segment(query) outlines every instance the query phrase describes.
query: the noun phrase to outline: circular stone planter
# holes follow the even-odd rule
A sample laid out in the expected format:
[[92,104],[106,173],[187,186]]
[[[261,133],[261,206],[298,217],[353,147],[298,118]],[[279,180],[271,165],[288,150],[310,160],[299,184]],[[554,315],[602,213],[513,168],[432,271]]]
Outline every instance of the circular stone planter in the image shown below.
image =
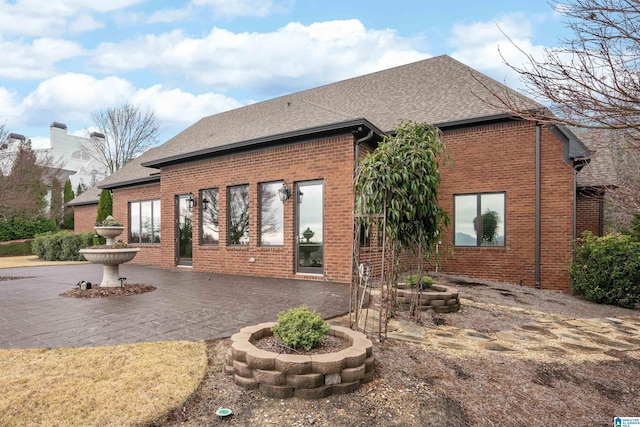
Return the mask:
[[[420,310],[424,311],[432,309],[435,313],[442,313],[457,312],[460,308],[460,302],[457,288],[434,284],[429,289],[423,290],[420,299]],[[417,291],[417,288],[411,288],[407,283],[399,283],[397,290],[397,300],[402,309],[409,309],[413,297]]]
[[372,343],[364,334],[339,326],[332,326],[328,334],[348,340],[351,346],[338,352],[314,355],[303,355],[281,354],[259,349],[253,343],[262,338],[273,335],[271,329],[276,322],[269,322],[243,328],[231,337],[232,344],[226,356],[225,372],[233,376],[236,384],[246,389],[258,389],[266,396],[276,398],[296,397],[310,399],[324,398],[332,394],[346,393],[354,391],[363,383],[372,381],[373,377],[374,360],[372,352]]
[[107,239],[107,245],[113,245],[115,237],[119,236],[124,230],[124,226],[96,226],[94,228],[97,234]]

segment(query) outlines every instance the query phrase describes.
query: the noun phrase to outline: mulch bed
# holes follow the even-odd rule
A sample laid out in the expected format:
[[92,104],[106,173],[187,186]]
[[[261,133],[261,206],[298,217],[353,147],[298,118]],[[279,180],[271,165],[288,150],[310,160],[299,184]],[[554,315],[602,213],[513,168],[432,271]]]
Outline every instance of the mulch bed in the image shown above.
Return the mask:
[[294,349],[287,346],[277,338],[273,336],[265,337],[253,343],[255,347],[263,350],[281,354],[289,354],[312,355],[332,353],[340,351],[350,347],[351,345],[347,339],[330,335],[326,335],[323,339],[321,345],[308,351],[301,349]]
[[78,288],[73,289],[63,292],[60,296],[76,298],[102,298],[115,297],[140,294],[156,290],[155,286],[143,284],[126,284],[122,287],[101,287],[98,285],[93,285],[92,289],[82,290]]
[[31,276],[0,276],[0,281],[4,281],[17,280],[31,278]]

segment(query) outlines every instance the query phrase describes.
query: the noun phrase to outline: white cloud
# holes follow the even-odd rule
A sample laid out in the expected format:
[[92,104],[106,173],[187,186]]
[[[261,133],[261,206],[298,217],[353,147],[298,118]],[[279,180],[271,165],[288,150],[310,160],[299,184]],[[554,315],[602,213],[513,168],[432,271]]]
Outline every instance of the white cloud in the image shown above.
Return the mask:
[[288,2],[284,2],[280,4],[271,0],[192,0],[191,4],[195,6],[208,6],[212,9],[214,17],[225,17],[230,18],[242,16],[251,16],[264,17],[288,7]]
[[167,89],[160,85],[155,85],[147,89],[141,89],[136,92],[132,99],[135,104],[146,105],[150,107],[155,113],[159,121],[164,125],[189,125],[203,117],[243,106],[237,101],[221,94],[207,93],[195,95],[178,89]]
[[190,14],[190,10],[187,8],[183,9],[163,9],[152,13],[147,19],[147,23],[171,23],[181,21],[188,17]]
[[2,57],[3,64],[0,68],[0,77],[19,80],[24,79],[35,79],[50,76],[54,71],[56,63],[83,54],[83,48],[78,44],[67,40],[47,38],[34,39],[30,44],[24,44],[20,42],[10,42],[0,41],[0,51],[3,52]]
[[69,30],[74,33],[82,33],[91,31],[102,28],[105,26],[103,22],[96,21],[91,15],[83,14],[73,20],[69,26]]
[[320,84],[425,58],[429,55],[412,47],[412,40],[400,37],[393,30],[368,30],[358,19],[339,21],[331,21],[307,25],[291,23],[273,32],[263,33],[236,33],[215,27],[207,36],[200,38],[188,37],[178,30],[158,35],[150,34],[120,43],[103,43],[96,49],[93,63],[97,69],[113,73],[151,68],[158,72],[179,73],[194,81],[225,90],[232,87],[258,90],[265,94],[271,95]]
[[[68,29],[78,32],[83,26],[91,30],[95,29],[95,20],[92,26],[89,20],[93,13],[104,13],[122,10],[142,2],[144,0],[111,0],[107,1],[85,0],[18,0],[14,3],[8,3],[0,0],[0,27],[5,34],[15,34],[31,36],[49,36],[63,34]],[[79,22],[77,16],[87,16]]]
[[526,60],[526,56],[521,52],[527,52],[538,58],[542,54],[544,47],[534,45],[531,40],[533,29],[530,18],[520,14],[511,14],[499,17],[496,21],[486,22],[476,22],[468,25],[460,24],[454,26],[449,41],[454,49],[451,55],[455,58],[469,66],[490,75],[497,80],[514,88],[522,87],[519,74],[504,64],[504,61],[519,68]]

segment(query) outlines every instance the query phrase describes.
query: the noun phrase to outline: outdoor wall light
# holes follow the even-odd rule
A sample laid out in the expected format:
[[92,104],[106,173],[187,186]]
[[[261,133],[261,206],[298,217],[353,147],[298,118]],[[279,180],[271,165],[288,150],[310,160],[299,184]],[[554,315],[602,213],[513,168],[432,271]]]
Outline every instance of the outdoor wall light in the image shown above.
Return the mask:
[[191,211],[196,205],[197,207],[197,198],[194,198],[193,193],[190,192],[186,201],[187,201],[187,208]]
[[290,190],[286,183],[286,181],[283,181],[282,187],[278,190],[278,194],[280,199],[283,203],[290,198]]
[[302,204],[303,198],[304,193],[299,190],[298,191],[298,203]]
[[208,207],[209,201],[208,199],[203,197],[202,200],[202,208],[205,212],[206,211]]

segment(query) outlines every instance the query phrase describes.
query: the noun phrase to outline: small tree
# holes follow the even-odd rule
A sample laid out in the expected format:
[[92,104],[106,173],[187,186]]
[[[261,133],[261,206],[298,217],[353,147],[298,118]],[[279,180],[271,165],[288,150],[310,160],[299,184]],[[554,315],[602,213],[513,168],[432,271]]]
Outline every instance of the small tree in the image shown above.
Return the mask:
[[74,221],[73,208],[67,205],[70,201],[74,199],[74,195],[71,183],[69,179],[67,179],[64,186],[64,195],[63,199],[65,204],[63,212],[63,224],[62,228],[72,230],[74,227]]
[[[383,277],[383,286],[388,277],[397,277],[400,251],[409,250],[418,258],[418,274],[422,273],[424,260],[434,249],[445,226],[449,225],[449,216],[438,204],[438,191],[441,180],[440,165],[442,160],[447,160],[447,154],[440,130],[428,124],[409,121],[399,122],[395,135],[386,138],[373,153],[368,154],[359,164],[355,181],[356,213],[359,219],[368,228],[372,226],[371,216],[383,215],[384,234],[392,249],[392,276]],[[382,298],[392,298],[393,293],[387,292]],[[389,313],[380,315],[387,317]],[[420,315],[419,309],[416,318]]]
[[159,126],[155,114],[149,110],[143,111],[137,106],[127,103],[117,107],[103,109],[93,114],[93,121],[99,132],[90,134],[90,139],[85,145],[85,149],[90,156],[103,165],[111,174],[119,169],[132,159],[143,153],[158,140]]
[[111,194],[109,190],[103,189],[100,195],[97,213],[96,222],[102,222],[107,216],[112,215],[113,211],[113,203]]
[[49,217],[55,221],[57,227],[59,227],[62,221],[62,207],[63,200],[62,191],[62,187],[59,180],[54,177],[51,183],[51,193],[50,206]]
[[86,187],[83,182],[79,182],[79,183],[76,189],[76,196],[78,196],[84,192],[85,190],[86,192]]

